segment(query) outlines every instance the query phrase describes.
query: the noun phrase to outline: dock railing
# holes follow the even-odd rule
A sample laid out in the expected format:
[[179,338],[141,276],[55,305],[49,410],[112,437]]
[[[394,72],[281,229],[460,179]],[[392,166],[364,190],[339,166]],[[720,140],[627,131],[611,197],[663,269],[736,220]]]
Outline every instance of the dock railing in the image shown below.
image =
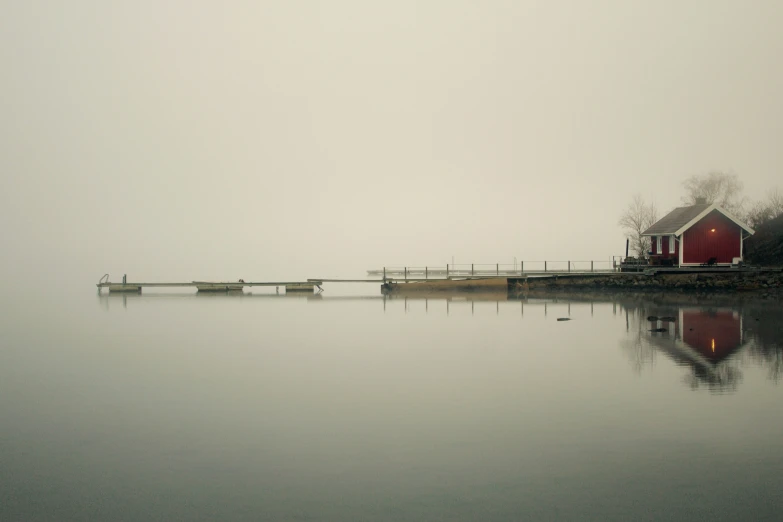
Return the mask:
[[615,260],[563,261],[521,261],[517,263],[497,263],[493,264],[483,263],[463,263],[429,266],[387,266],[380,270],[367,270],[368,275],[381,276],[385,279],[419,280],[477,277],[523,276],[541,274],[552,274],[607,273],[616,272],[619,268]]

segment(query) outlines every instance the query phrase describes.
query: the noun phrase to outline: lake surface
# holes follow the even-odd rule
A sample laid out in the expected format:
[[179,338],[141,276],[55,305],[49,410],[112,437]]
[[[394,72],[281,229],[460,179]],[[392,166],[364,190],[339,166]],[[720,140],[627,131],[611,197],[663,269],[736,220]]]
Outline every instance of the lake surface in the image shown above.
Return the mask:
[[[780,520],[783,504],[779,481],[783,473],[783,317],[780,302],[713,302],[610,297],[507,300],[506,295],[383,299],[376,285],[344,288],[332,284],[318,296],[153,294],[98,296],[91,292],[6,297],[0,332],[0,521],[248,520]],[[673,318],[650,322],[648,316]]]

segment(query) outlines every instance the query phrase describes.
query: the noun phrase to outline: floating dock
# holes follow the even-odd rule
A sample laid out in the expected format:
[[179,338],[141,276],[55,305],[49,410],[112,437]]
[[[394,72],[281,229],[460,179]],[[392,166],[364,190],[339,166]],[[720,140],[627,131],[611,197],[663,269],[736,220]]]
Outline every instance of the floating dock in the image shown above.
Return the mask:
[[188,282],[128,282],[116,283],[108,281],[107,275],[96,285],[99,291],[105,288],[111,293],[141,293],[143,288],[196,288],[198,292],[224,293],[229,292],[242,292],[245,287],[283,287],[286,292],[314,292],[317,287],[321,291],[323,282],[319,280],[298,281],[292,282],[288,281],[272,282],[255,282],[251,281],[225,282],[196,281]]

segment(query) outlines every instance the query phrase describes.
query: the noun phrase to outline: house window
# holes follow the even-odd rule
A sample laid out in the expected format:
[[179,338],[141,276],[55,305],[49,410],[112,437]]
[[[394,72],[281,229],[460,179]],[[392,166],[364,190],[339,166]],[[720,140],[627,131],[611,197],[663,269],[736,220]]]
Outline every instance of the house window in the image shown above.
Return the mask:
[[662,252],[662,236],[658,236],[657,238],[656,245],[656,253],[661,254]]
[[669,236],[669,251],[670,255],[675,253],[675,237],[676,236],[673,235]]

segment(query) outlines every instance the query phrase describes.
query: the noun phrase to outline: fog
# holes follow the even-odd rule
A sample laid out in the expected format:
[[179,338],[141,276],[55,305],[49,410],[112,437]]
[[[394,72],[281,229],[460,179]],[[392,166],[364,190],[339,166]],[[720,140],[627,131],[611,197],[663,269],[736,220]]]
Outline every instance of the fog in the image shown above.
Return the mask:
[[446,263],[510,263],[514,260],[600,260],[624,252],[625,237],[616,220],[633,195],[639,192],[665,211],[681,203],[683,178],[716,169],[738,173],[750,198],[761,198],[780,181],[783,93],[783,6],[780,2],[678,1],[638,2],[409,1],[369,2],[362,0],[270,2],[158,1],[113,2],[75,0],[4,2],[0,10],[0,218],[3,224],[1,275],[6,285],[34,275],[88,286],[106,272],[135,281],[222,279],[270,280],[363,275],[364,270],[385,265],[442,265]]

